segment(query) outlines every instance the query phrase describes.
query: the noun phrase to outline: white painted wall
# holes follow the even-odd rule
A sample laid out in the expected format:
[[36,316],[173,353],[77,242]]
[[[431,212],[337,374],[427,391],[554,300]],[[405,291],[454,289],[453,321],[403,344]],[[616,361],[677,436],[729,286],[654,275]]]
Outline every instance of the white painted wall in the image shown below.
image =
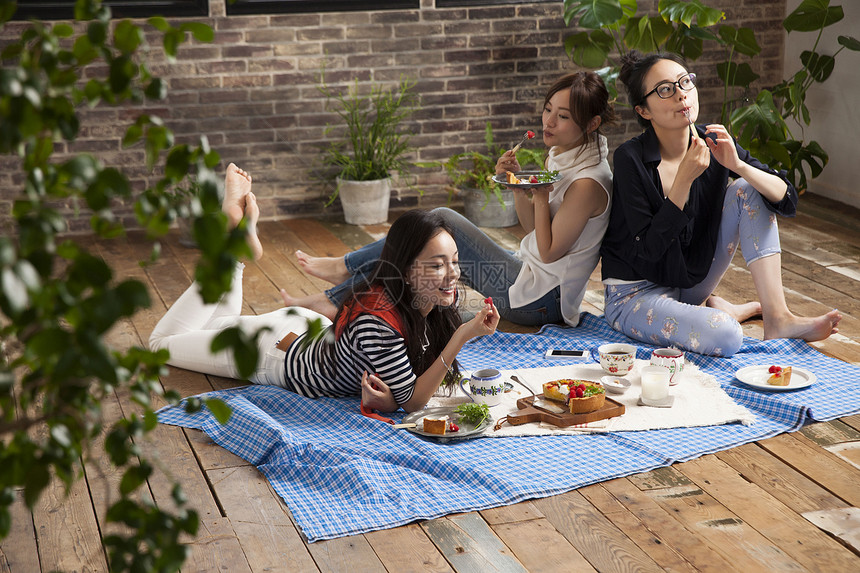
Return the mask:
[[[808,92],[806,101],[812,124],[806,128],[804,140],[816,140],[828,154],[830,159],[820,176],[810,181],[808,191],[860,208],[860,147],[857,142],[860,131],[860,53],[845,49],[836,57],[835,70],[824,84],[815,83]],[[860,0],[831,0],[831,5],[841,5],[845,15],[843,20],[827,28],[817,49],[819,53],[832,55],[841,47],[836,40],[839,35],[852,36],[860,39]],[[810,32],[793,32],[787,34],[784,64],[785,76],[795,73],[800,67],[800,55],[802,51],[812,49],[817,34]],[[800,4],[800,0],[787,0],[787,15]],[[792,132],[799,138],[800,128],[791,125]]]

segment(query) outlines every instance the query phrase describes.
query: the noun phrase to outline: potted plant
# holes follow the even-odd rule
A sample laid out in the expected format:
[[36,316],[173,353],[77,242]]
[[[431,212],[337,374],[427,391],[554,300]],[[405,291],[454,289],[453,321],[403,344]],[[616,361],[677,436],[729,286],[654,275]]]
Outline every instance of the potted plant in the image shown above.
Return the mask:
[[[444,161],[420,163],[420,167],[443,167],[449,178],[449,203],[455,193],[459,193],[463,199],[465,216],[479,227],[508,227],[518,223],[514,202],[513,191],[493,181],[497,159],[506,151],[505,147],[495,143],[491,124],[487,122],[485,130],[486,154],[475,150],[456,154]],[[522,148],[516,152],[518,160],[523,168],[533,165],[542,168],[542,151]]]
[[[361,91],[357,79],[349,90],[336,92],[326,83],[323,70],[320,91],[327,99],[327,104],[333,104],[345,130],[342,139],[331,141],[323,148],[323,164],[335,168],[329,173],[336,179],[336,187],[325,206],[332,204],[340,196],[346,222],[352,224],[373,224],[387,221],[392,174],[397,174],[402,181],[409,181],[409,171],[413,164],[407,157],[414,150],[410,145],[411,134],[402,126],[418,107],[417,95],[412,91],[416,82],[401,78],[396,89],[387,89],[378,84],[371,84],[369,90]],[[337,126],[327,126],[326,135],[332,132]]]

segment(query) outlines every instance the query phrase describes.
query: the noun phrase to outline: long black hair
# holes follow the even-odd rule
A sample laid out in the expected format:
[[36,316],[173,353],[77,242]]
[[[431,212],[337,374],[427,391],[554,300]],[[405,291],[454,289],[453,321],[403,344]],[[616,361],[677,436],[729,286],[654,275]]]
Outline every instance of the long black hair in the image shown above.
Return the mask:
[[656,52],[645,54],[636,50],[632,50],[621,57],[621,66],[619,74],[619,78],[625,86],[628,97],[628,101],[640,126],[647,130],[651,125],[650,120],[645,119],[635,110],[636,106],[643,105],[646,88],[644,84],[645,76],[654,64],[662,60],[670,60],[676,62],[686,70],[688,69],[686,61],[682,56],[669,52]]
[[[442,217],[431,211],[416,209],[401,214],[390,228],[378,261],[373,271],[365,276],[365,280],[355,285],[339,309],[335,321],[335,325],[343,313],[353,311],[361,302],[361,294],[381,288],[401,320],[409,359],[416,376],[420,376],[434,362],[462,322],[455,302],[452,306],[434,307],[426,317],[421,315],[418,302],[407,280],[409,272],[417,257],[431,239],[443,232],[453,235],[452,229]],[[459,377],[459,368],[454,360],[452,366],[454,376],[449,372],[445,379],[445,385],[451,387]]]

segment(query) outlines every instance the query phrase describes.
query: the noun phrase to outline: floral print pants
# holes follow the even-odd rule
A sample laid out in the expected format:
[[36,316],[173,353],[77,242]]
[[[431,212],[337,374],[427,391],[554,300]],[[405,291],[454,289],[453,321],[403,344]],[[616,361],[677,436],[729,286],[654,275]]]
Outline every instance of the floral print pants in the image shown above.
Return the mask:
[[744,336],[740,324],[724,312],[702,306],[722,279],[739,245],[747,265],[755,260],[781,252],[775,213],[768,210],[761,195],[743,179],[739,179],[730,186],[726,193],[716,251],[709,273],[702,282],[689,289],[666,287],[647,281],[605,286],[605,316],[608,323],[616,330],[643,342],[660,346],[670,346],[697,353],[718,356],[731,356],[739,350]]

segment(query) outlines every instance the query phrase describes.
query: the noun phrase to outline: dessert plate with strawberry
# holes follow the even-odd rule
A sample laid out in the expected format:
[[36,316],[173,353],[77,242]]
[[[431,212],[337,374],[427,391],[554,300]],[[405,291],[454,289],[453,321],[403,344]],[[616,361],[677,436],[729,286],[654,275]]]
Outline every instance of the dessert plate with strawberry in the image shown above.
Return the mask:
[[816,376],[811,372],[801,367],[782,364],[770,364],[768,365],[757,365],[745,367],[738,370],[735,375],[738,380],[748,386],[769,391],[785,391],[805,388],[816,382]]
[[561,180],[561,175],[556,171],[521,171],[516,173],[510,172],[506,172],[506,174],[498,174],[493,177],[493,181],[509,187],[523,189],[529,189],[539,186],[552,184]]
[[454,407],[434,407],[410,413],[404,416],[400,426],[416,434],[439,439],[444,442],[453,439],[476,437],[485,431],[493,421],[490,416],[476,426],[469,423],[456,412]]

